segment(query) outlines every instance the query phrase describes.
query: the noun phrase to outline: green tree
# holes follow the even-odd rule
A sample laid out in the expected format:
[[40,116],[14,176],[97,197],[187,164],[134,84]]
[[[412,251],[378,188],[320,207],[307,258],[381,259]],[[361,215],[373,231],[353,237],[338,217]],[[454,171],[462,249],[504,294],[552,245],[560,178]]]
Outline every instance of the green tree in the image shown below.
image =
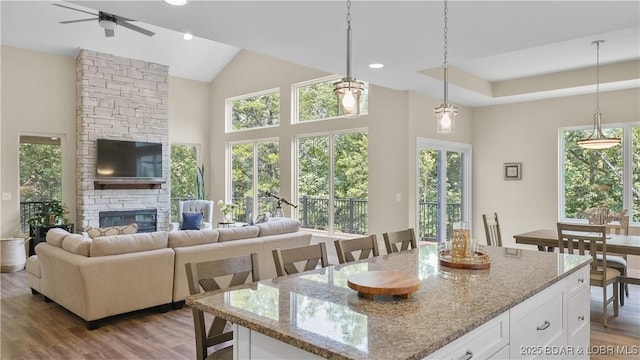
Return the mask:
[[62,147],[58,144],[20,143],[20,202],[47,202],[53,200],[62,200]]
[[171,216],[173,222],[179,222],[178,215],[178,203],[179,199],[196,198],[197,188],[197,148],[193,145],[180,145],[176,144],[171,146],[171,193],[172,203]]
[[280,96],[279,92],[275,92],[249,98],[236,100],[232,104],[232,130],[249,129],[259,127],[275,125],[279,125],[280,109]]

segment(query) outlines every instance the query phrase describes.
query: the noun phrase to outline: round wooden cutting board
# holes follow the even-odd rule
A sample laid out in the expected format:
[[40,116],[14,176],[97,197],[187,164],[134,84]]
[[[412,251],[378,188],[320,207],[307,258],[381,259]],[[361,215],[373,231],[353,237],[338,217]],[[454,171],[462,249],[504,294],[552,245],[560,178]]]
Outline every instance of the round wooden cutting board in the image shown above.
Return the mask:
[[388,295],[395,296],[407,299],[416,291],[420,288],[420,279],[416,276],[400,272],[386,271],[370,271],[366,272],[349,275],[347,283],[350,288],[358,292],[358,295],[367,299],[373,299],[374,295]]

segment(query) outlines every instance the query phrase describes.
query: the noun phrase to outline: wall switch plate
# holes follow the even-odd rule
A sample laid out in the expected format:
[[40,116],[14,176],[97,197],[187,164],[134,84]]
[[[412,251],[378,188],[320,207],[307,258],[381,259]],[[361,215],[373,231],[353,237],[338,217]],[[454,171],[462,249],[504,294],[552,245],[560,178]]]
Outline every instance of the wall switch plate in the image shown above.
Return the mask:
[[401,193],[396,193],[396,202],[401,202]]
[[11,192],[2,192],[2,200],[5,201],[10,201],[12,199],[12,195]]

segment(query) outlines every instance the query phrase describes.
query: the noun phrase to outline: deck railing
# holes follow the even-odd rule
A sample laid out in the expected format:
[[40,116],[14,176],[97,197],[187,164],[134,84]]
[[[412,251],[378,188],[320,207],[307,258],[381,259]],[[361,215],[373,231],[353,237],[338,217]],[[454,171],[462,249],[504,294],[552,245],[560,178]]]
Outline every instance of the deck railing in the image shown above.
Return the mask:
[[[356,234],[368,234],[368,200],[348,199],[334,199],[334,228],[336,232]],[[328,199],[322,198],[303,197],[299,201],[297,210],[303,227],[308,229],[327,230],[328,224]],[[437,229],[439,214],[439,206],[437,202],[420,202],[419,207],[419,237],[424,240],[436,240],[438,236]],[[253,198],[233,198],[232,201],[236,206],[234,213],[234,220],[239,222],[250,223],[256,218],[252,215]],[[50,202],[20,202],[20,225],[22,233],[27,233],[29,229],[28,222],[40,208]],[[461,204],[447,204],[447,223],[451,224],[461,219]],[[171,198],[171,222],[178,222],[177,216],[178,202],[187,198]],[[262,208],[275,209],[276,200],[270,197],[260,197],[259,200]],[[447,229],[447,235],[451,230]]]

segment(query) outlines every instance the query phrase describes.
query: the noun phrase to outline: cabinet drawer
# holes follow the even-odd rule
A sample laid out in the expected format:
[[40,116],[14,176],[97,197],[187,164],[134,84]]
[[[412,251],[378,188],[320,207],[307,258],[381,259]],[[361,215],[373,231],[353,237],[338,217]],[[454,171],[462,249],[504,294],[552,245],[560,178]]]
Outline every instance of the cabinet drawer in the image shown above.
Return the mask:
[[569,300],[567,315],[567,328],[569,349],[573,349],[574,351],[566,356],[569,358],[582,359],[586,358],[586,351],[583,351],[582,354],[578,353],[578,349],[588,349],[590,342],[590,289],[584,289],[575,296]]
[[590,269],[588,265],[583,267],[571,275],[567,279],[567,290],[568,298],[570,299],[579,293],[584,289],[589,288],[590,278],[589,273]]
[[548,356],[547,348],[566,342],[566,331],[565,314],[566,308],[564,296],[564,289],[567,284],[563,281],[544,290],[537,295],[510,310],[510,351],[512,359],[526,359],[538,356]]
[[486,359],[495,354],[501,349],[508,345],[509,338],[509,313],[506,312],[475,329],[467,334],[428,356],[427,359]]

